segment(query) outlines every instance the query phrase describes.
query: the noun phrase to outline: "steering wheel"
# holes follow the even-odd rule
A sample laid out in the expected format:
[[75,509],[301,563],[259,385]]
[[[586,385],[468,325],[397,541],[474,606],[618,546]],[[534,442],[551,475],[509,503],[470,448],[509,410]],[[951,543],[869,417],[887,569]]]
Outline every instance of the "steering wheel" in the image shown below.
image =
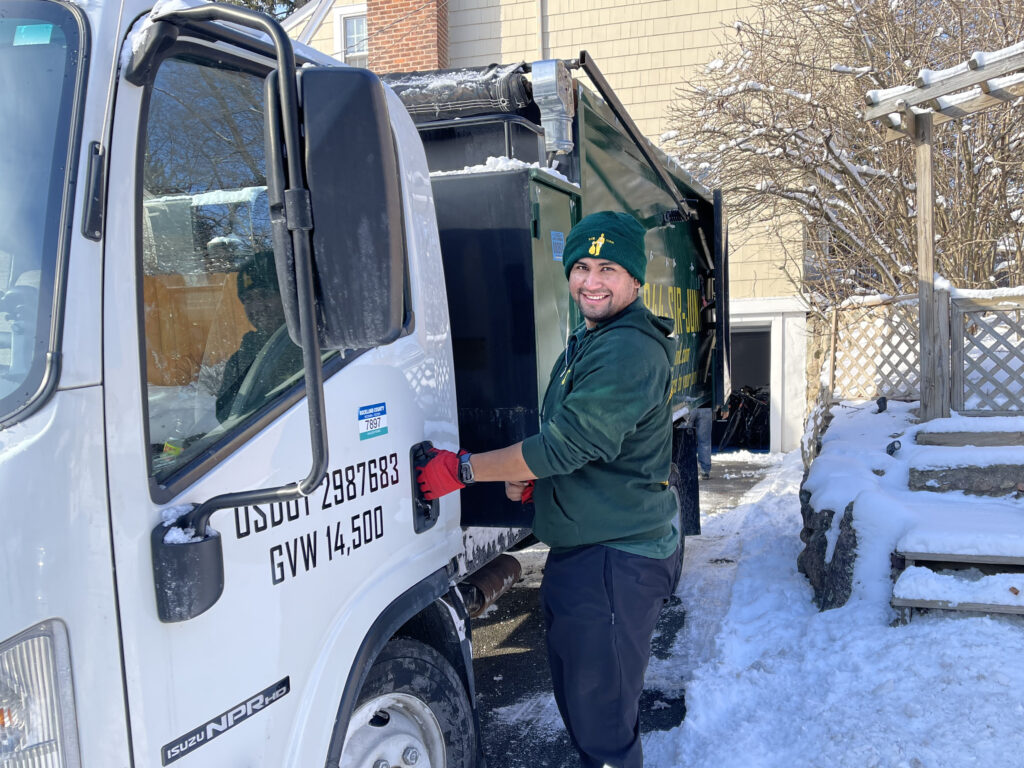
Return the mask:
[[298,349],[290,338],[286,324],[282,324],[270,337],[257,354],[249,368],[232,402],[228,418],[237,418],[251,411],[263,401],[269,393],[287,381],[302,373],[302,369],[290,372],[288,376],[280,381],[275,381],[271,378],[282,359],[290,349]]

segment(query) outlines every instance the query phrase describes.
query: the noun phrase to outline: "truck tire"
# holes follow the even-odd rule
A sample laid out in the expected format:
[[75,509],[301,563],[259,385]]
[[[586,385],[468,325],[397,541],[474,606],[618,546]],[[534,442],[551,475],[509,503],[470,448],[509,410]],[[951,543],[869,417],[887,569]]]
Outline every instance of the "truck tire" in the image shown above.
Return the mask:
[[672,586],[672,595],[676,590],[680,580],[683,561],[686,527],[686,521],[684,517],[684,504],[680,489],[682,485],[681,475],[676,464],[672,463],[670,468],[669,489],[676,502],[676,514],[674,522],[679,532],[679,545],[677,553],[677,558],[674,568]]
[[398,768],[414,765],[418,768],[474,768],[476,761],[476,734],[471,706],[463,684],[452,665],[438,652],[422,642],[403,638],[390,641],[372,666],[362,687],[355,710],[350,718],[339,768],[368,768],[384,764]]

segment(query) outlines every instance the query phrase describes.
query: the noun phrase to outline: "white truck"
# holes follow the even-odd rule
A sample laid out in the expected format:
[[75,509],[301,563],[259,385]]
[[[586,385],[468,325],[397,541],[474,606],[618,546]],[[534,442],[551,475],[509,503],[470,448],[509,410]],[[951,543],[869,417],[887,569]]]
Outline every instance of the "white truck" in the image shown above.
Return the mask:
[[[468,594],[479,609],[515,572],[501,554],[529,534],[529,511],[470,488],[433,504],[418,497],[412,467],[423,442],[481,450],[537,429],[539,392],[574,316],[564,289],[559,246],[575,219],[601,207],[628,210],[652,226],[647,304],[676,318],[681,343],[674,396],[680,406],[723,397],[719,363],[725,351],[725,245],[721,201],[641,142],[609,90],[603,102],[569,77],[575,67],[603,82],[591,61],[539,62],[516,113],[415,124],[397,94],[375,76],[292,44],[270,17],[223,5],[4,0],[0,19],[0,584],[0,767],[109,768],[120,766],[473,766],[482,764],[476,724]],[[425,146],[458,147],[473,126],[503,142],[509,163],[485,173],[432,175]],[[626,178],[647,190],[638,202],[620,191]],[[559,157],[565,180],[543,171]]]

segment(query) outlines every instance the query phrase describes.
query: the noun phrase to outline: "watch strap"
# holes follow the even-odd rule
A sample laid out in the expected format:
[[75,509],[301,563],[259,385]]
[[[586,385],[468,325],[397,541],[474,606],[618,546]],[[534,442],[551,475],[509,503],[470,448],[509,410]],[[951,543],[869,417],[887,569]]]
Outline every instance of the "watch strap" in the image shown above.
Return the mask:
[[474,483],[475,479],[473,469],[470,460],[472,454],[465,452],[459,455],[459,481],[466,485]]

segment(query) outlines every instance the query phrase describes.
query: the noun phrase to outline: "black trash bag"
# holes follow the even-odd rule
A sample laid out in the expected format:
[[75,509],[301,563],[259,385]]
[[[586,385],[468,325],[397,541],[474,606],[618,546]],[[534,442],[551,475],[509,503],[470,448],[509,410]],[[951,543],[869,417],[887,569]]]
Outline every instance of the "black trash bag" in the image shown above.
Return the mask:
[[532,105],[532,85],[526,77],[526,64],[521,63],[508,65],[493,64],[483,67],[386,74],[380,79],[393,89],[403,102],[416,123],[486,114],[522,112]]

